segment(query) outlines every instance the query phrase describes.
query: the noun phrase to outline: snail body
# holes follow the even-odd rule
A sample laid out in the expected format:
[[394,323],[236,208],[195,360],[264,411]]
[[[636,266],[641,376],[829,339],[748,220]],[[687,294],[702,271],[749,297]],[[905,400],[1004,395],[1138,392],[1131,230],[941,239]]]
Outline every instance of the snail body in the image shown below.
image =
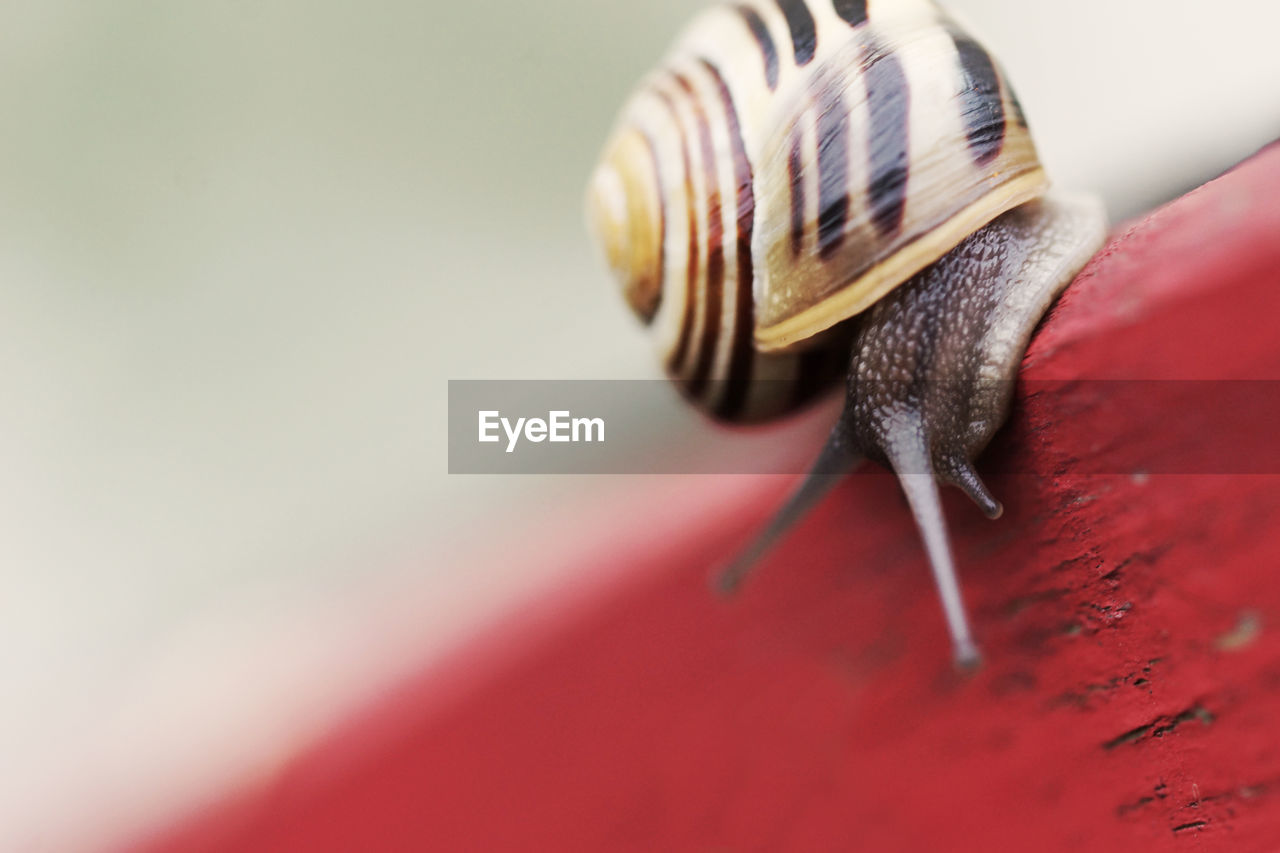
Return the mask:
[[1020,106],[994,59],[930,0],[754,0],[711,8],[695,20],[626,104],[588,190],[588,217],[627,301],[656,338],[667,370],[688,399],[723,421],[759,421],[791,412],[846,374],[846,405],[811,473],[764,531],[720,577],[721,589],[733,589],[762,553],[864,457],[889,465],[898,475],[923,535],[959,662],[977,659],[954,573],[935,482],[959,485],[992,518],[1001,511],[971,463],[1007,417],[1014,378],[1032,331],[1054,300],[1101,244],[1106,232],[1102,206],[1092,198],[1051,196]]

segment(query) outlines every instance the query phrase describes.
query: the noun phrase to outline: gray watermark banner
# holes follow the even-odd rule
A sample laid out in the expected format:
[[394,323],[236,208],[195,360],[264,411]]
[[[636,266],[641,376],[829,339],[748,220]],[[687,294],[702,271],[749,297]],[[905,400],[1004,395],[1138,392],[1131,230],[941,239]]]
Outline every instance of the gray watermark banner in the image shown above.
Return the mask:
[[[500,381],[449,381],[449,472],[458,474],[802,474],[821,443],[820,435],[806,452],[779,453],[778,441],[795,441],[795,431],[777,425],[727,426],[696,415],[669,381],[660,380]],[[1078,474],[1280,474],[1280,380],[1067,380],[1016,382],[1013,416],[1004,431],[1012,440],[996,441],[979,468],[988,473],[1051,475]]]

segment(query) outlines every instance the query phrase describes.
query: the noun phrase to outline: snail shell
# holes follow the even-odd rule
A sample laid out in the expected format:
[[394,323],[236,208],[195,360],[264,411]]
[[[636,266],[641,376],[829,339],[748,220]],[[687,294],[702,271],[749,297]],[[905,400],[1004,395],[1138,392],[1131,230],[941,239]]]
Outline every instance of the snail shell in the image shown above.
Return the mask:
[[695,20],[626,104],[589,189],[589,219],[631,306],[651,328],[668,370],[688,395],[722,419],[770,418],[802,404],[836,375],[821,355],[777,354],[822,344],[819,333],[860,312],[1001,213],[1043,193],[1048,185],[1012,90],[986,52],[928,0],[899,0],[876,4],[759,0],[710,8]]
[[759,420],[802,406],[845,369],[847,405],[810,475],[764,531],[721,576],[721,588],[733,588],[760,554],[863,457],[886,463],[897,472],[923,535],[959,661],[976,661],[937,498],[936,480],[960,486],[992,518],[1002,511],[971,464],[1007,417],[1014,377],[1038,319],[1104,240],[1106,216],[1092,198],[1046,197],[1048,184],[1018,102],[998,65],[980,45],[929,0],[749,0],[711,8],[696,19],[625,105],[588,190],[588,219],[632,310],[653,332],[668,372],[691,400],[723,420]]

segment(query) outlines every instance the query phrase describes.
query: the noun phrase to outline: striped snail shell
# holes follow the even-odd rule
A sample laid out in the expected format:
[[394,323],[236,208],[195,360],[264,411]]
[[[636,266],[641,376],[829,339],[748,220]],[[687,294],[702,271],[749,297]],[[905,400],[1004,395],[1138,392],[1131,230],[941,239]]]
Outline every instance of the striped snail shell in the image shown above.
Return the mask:
[[1001,511],[971,463],[1007,417],[1013,380],[1034,326],[1105,237],[1105,217],[1094,199],[1045,195],[1049,187],[1020,106],[999,66],[984,48],[930,0],[750,0],[712,7],[695,19],[626,103],[589,185],[587,217],[630,306],[655,337],[668,372],[688,398],[719,419],[760,420],[787,413],[811,399],[843,371],[847,377],[847,405],[811,474],[760,537],[721,576],[722,587],[733,587],[769,545],[863,457],[886,463],[898,473],[922,531],[959,660],[976,660],[938,505],[936,480],[959,485],[993,518]]

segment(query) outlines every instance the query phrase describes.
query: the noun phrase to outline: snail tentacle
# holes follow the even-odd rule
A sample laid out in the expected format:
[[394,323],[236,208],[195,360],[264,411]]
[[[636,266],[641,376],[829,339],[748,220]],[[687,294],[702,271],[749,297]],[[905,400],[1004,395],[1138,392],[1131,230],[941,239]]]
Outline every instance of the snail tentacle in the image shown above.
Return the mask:
[[[959,668],[972,668],[980,662],[980,654],[972,637],[949,545],[944,517],[941,509],[936,479],[930,473],[910,473],[920,459],[905,463],[906,473],[898,469],[898,477],[922,536],[952,641],[955,661]],[[918,449],[923,452],[922,443]]]
[[1003,515],[1004,508],[1000,501],[995,498],[978,474],[971,460],[961,454],[954,454],[945,461],[945,467],[938,472],[940,477],[947,482],[960,488],[981,510],[988,519],[997,520]]
[[887,405],[869,408],[857,397],[861,388],[851,383],[849,403],[842,424],[848,418],[849,427],[866,442],[869,426],[876,439],[873,451],[884,460],[897,476],[923,540],[950,634],[956,665],[962,668],[977,666],[980,656],[971,633],[951,551],[938,491],[936,469],[931,449],[934,425],[929,422],[928,412],[919,406],[919,397],[909,393]]
[[846,432],[841,425],[837,424],[807,475],[759,534],[726,566],[713,575],[712,586],[719,594],[727,596],[733,594],[768,551],[865,458],[849,445]]

